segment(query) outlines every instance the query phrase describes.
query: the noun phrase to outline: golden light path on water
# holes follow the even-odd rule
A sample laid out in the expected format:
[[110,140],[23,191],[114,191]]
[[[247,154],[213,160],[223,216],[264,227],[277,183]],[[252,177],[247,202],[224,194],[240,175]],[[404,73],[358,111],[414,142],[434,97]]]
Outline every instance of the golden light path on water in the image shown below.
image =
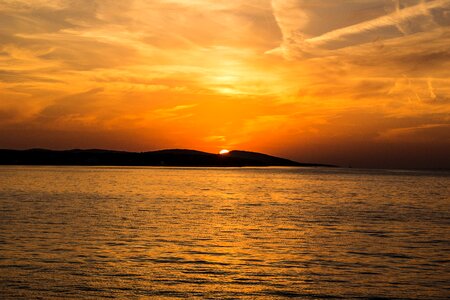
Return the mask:
[[450,177],[447,173],[388,171],[370,171],[342,169],[275,168],[148,168],[76,167],[1,167],[0,173],[0,289],[3,299],[34,298],[57,299],[65,298],[88,299],[105,297],[132,298],[267,299],[299,298],[304,299],[364,299],[372,297],[379,299],[445,299],[448,295],[448,236],[450,230],[448,200],[450,196]]

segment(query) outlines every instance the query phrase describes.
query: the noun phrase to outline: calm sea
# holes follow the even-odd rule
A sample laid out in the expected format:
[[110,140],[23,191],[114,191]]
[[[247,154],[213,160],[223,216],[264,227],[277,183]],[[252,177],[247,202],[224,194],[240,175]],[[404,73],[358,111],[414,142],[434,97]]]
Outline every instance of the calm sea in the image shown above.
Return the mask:
[[389,171],[315,168],[130,168],[98,167],[4,167],[0,168],[0,299],[68,299],[124,298],[273,299],[293,298],[304,299],[448,299],[450,295],[450,174],[441,172]]

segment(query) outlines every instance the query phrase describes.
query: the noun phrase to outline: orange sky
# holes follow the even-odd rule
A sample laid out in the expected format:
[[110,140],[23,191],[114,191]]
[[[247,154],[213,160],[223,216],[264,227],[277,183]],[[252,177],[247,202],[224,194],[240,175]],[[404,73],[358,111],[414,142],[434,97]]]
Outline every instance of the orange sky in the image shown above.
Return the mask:
[[140,151],[168,148],[188,148],[216,152],[223,148],[259,151],[303,161],[370,167],[450,167],[450,5],[450,0],[339,0],[248,0],[244,1],[184,0],[32,0],[0,0],[0,148],[103,148]]

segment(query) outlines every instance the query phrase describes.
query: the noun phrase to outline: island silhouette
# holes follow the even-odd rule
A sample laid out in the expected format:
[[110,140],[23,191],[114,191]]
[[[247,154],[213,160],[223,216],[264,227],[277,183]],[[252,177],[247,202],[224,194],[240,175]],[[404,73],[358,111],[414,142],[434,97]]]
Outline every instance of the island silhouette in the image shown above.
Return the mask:
[[294,166],[317,167],[336,167],[332,165],[313,163],[304,163],[260,153],[247,151],[233,150],[225,154],[215,154],[195,150],[183,149],[172,149],[144,152],[133,152],[95,149],[83,150],[79,149],[65,150],[32,149],[24,150],[18,150],[0,149],[0,165],[69,165],[92,166],[175,166],[198,167],[233,167],[256,166]]

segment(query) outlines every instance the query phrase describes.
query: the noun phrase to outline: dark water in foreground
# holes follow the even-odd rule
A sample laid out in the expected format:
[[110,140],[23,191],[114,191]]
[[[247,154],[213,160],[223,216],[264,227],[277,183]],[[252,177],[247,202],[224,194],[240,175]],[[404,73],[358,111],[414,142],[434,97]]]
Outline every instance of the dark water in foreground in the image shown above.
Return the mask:
[[335,169],[274,168],[218,169],[71,167],[0,167],[0,299],[120,298],[279,299],[365,298],[446,299],[450,294],[450,175],[446,173],[341,170]]

